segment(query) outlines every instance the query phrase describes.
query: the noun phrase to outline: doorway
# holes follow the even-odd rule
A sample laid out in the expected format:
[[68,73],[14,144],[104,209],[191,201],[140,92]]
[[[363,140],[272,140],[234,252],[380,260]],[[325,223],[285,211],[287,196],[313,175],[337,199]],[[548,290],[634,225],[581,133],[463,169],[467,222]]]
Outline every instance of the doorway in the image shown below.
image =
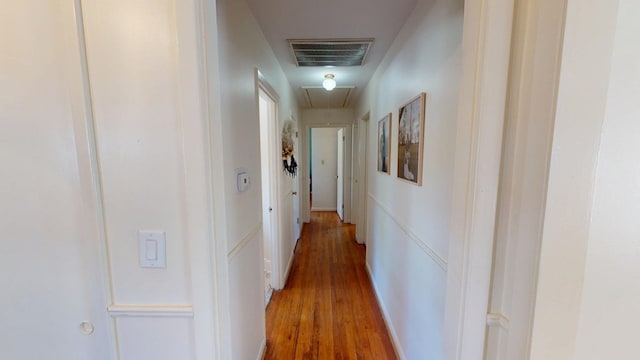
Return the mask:
[[277,156],[278,152],[277,139],[277,112],[278,106],[277,97],[266,83],[259,81],[258,86],[258,93],[260,133],[261,174],[263,242],[264,266],[264,293],[265,307],[267,306],[273,292],[273,288],[278,284],[278,273],[277,269],[278,259],[278,246],[279,232],[276,212],[278,199],[277,192]]
[[344,220],[344,197],[345,129],[342,127],[324,127],[320,128],[310,128],[309,133],[309,175],[310,183],[309,202],[311,211],[322,211],[337,212],[341,220]]

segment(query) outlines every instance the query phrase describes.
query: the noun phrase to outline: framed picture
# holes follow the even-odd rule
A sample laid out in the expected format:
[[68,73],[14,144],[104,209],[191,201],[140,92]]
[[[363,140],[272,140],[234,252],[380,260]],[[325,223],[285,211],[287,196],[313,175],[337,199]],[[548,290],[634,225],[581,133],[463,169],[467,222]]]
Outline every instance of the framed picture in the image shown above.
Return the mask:
[[392,114],[390,113],[378,121],[378,161],[377,170],[385,173],[390,174],[390,168],[391,143],[390,145],[391,122]]
[[397,168],[397,176],[401,179],[418,185],[422,185],[422,166],[423,160],[425,109],[426,97],[426,93],[421,93],[399,109],[398,139]]

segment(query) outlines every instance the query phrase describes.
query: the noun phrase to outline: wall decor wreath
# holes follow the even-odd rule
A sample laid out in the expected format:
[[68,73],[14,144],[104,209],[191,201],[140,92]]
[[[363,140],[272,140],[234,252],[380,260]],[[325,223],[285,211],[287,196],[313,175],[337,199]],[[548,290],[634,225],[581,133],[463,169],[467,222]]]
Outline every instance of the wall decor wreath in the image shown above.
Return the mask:
[[282,158],[283,162],[284,170],[287,174],[293,177],[297,176],[297,169],[298,165],[294,157],[294,144],[293,137],[295,134],[295,123],[291,120],[286,120],[283,127],[282,132]]

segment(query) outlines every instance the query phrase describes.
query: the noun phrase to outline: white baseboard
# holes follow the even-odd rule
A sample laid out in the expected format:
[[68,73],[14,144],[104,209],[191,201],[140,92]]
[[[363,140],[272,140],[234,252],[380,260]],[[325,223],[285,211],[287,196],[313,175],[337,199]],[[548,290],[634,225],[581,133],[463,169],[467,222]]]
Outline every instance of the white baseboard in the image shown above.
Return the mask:
[[273,288],[269,287],[269,288],[265,295],[265,308],[267,307],[271,299],[273,292]]
[[331,211],[333,212],[337,211],[337,208],[333,207],[333,208],[313,207],[312,207],[311,211]]
[[265,338],[262,343],[259,350],[258,355],[259,356],[255,359],[258,360],[262,360],[265,354],[266,348],[266,338]]
[[[284,277],[284,281],[282,285],[283,289],[286,286],[289,276],[293,261],[295,255],[296,254],[292,252],[290,255],[290,258],[288,263],[287,266]],[[295,247],[294,248],[295,250]]]
[[297,243],[301,237],[303,233],[304,228],[307,223],[303,221],[302,221],[300,225],[300,235],[296,241],[296,245]]
[[382,311],[384,321],[387,328],[391,336],[395,351],[398,359],[402,360],[406,360],[405,356],[395,329],[391,325],[390,318],[384,302],[382,302],[379,290],[373,278],[371,270],[369,264],[365,261],[367,273],[370,281],[373,287],[375,295],[379,306]]

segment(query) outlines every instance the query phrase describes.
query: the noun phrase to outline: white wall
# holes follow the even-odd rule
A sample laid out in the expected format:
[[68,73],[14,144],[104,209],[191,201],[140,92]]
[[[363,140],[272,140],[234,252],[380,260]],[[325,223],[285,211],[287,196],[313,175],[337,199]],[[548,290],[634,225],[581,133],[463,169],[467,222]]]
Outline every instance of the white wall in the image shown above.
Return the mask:
[[[169,303],[181,304],[190,302],[187,288],[183,285],[188,279],[183,238],[185,229],[180,221],[182,204],[181,148],[178,91],[173,85],[179,75],[176,60],[176,34],[166,23],[175,23],[175,13],[142,1],[134,8],[127,1],[112,0],[88,3],[84,8],[87,39],[88,64],[91,70],[90,75],[103,189],[106,226],[109,232],[109,247],[113,270],[114,302],[118,304],[152,303],[160,298]],[[168,268],[163,271],[143,269],[138,266],[136,241],[138,229],[166,231],[167,238]],[[145,29],[136,36],[130,36],[131,27]],[[136,22],[127,23],[124,14],[132,17]],[[166,6],[173,5],[173,1],[165,1]]]
[[[420,1],[396,39],[383,63],[371,80],[358,104],[356,113],[363,114],[370,110],[368,154],[367,265],[401,357],[408,359],[426,358],[442,359],[443,325],[452,203],[452,198],[459,74],[461,70],[461,52],[463,9],[462,1]],[[389,112],[393,113],[392,145],[397,143],[398,108],[421,92],[427,92],[425,138],[423,164],[423,185],[420,187],[397,179],[397,148],[392,147],[391,176],[376,172],[377,121]]]
[[[0,359],[81,359],[112,359],[116,353],[109,340],[110,320],[106,312],[108,290],[104,279],[99,227],[89,152],[88,121],[85,105],[86,93],[83,84],[79,37],[74,19],[73,3],[68,2],[55,7],[35,1],[0,4],[0,41],[3,51],[0,67],[0,160],[2,167],[0,183],[0,285],[2,289],[0,321]],[[79,332],[79,323],[90,320],[95,326],[95,336],[86,336]]]
[[[3,99],[9,99],[2,115],[2,134],[12,138],[2,142],[3,164],[8,165],[9,185],[2,184],[3,219],[12,219],[9,227],[2,226],[3,235],[15,240],[3,243],[3,274],[11,274],[10,285],[3,284],[3,307],[12,310],[11,318],[2,320],[2,333],[16,335],[0,345],[1,358],[109,358],[134,359],[211,359],[215,351],[213,282],[211,268],[211,203],[208,175],[208,133],[203,108],[202,77],[200,51],[199,15],[190,2],[109,0],[98,1],[68,2],[50,3],[30,2],[2,5],[2,12],[11,18],[2,20],[8,62],[1,62]],[[138,262],[138,229],[166,231],[167,241],[167,267],[163,269],[142,269]],[[97,326],[90,337],[79,333],[80,321],[91,321]],[[98,353],[84,353],[88,345]],[[84,277],[85,285],[73,283]],[[32,305],[22,310],[16,304]],[[34,352],[46,351],[46,355],[36,356]]]
[[640,141],[640,104],[637,97],[640,92],[640,46],[637,41],[637,36],[640,32],[640,25],[637,20],[640,16],[640,3],[632,0],[620,0],[618,6],[617,23],[604,120],[601,135],[588,245],[575,357],[579,359],[593,360],[607,357],[619,359],[640,359],[640,347],[636,336],[640,322],[640,284],[638,276],[640,272]]
[[[290,117],[299,118],[292,90],[252,14],[244,1],[223,0],[217,2],[219,32],[220,90],[224,163],[215,170],[224,173],[226,200],[225,208],[228,240],[227,244],[230,265],[229,272],[231,312],[230,316],[233,359],[256,359],[265,341],[264,318],[262,234],[259,125],[256,82],[254,74],[256,66],[279,96],[278,116],[281,129],[284,120]],[[292,196],[293,184],[292,179],[279,172],[280,195],[279,204],[273,210],[279,212],[281,237],[282,241],[279,254],[280,264],[280,278],[284,278],[293,253],[293,201],[298,198]],[[239,194],[235,189],[235,169],[240,167],[248,170],[251,176],[252,185],[247,192]],[[296,158],[301,159],[296,151]]]
[[639,238],[640,199],[638,161],[640,146],[638,142],[640,108],[636,99],[640,90],[640,50],[636,38],[640,29],[637,19],[640,14],[640,4],[633,0],[605,2],[568,2],[563,59],[548,193],[531,359],[637,359],[640,355],[640,346],[635,335],[640,317],[640,287],[637,275],[640,271]]
[[334,128],[312,128],[312,155],[311,159],[312,169],[312,188],[313,194],[312,211],[336,211],[337,189],[337,184],[336,180],[337,172],[337,135],[338,129]]
[[563,52],[556,113],[542,244],[531,353],[531,359],[569,359],[574,357],[586,258],[594,179],[600,135],[604,114],[615,24],[616,9],[611,2],[602,3],[574,3],[567,7]]

